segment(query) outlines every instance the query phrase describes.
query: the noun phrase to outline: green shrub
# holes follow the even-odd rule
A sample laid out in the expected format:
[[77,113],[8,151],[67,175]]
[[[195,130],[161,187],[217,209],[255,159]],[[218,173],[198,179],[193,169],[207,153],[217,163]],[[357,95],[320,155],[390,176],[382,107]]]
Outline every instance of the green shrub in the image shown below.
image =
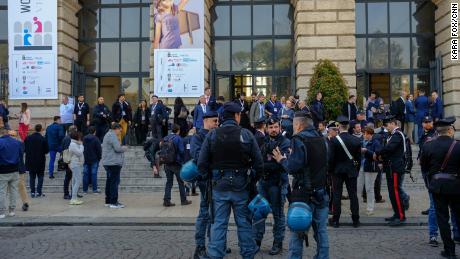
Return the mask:
[[310,104],[315,99],[318,92],[321,92],[323,96],[323,102],[326,113],[326,121],[335,120],[337,116],[341,114],[341,108],[343,103],[347,101],[349,92],[344,79],[337,66],[329,60],[320,60],[318,64],[314,68],[314,73],[310,81],[310,87],[308,91],[307,103]]

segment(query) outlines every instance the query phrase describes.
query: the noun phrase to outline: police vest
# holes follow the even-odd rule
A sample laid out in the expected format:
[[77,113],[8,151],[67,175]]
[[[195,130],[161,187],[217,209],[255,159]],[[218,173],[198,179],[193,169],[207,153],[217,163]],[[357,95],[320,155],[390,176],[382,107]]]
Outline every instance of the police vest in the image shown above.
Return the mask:
[[241,128],[232,126],[226,126],[215,129],[215,137],[211,144],[211,152],[212,158],[211,169],[214,170],[239,169],[249,169],[249,156],[243,150],[241,143]]
[[303,170],[303,174],[298,174],[294,176],[294,187],[300,186],[310,191],[317,189],[324,188],[326,185],[327,161],[327,149],[326,144],[324,138],[320,136],[312,137],[305,137],[300,135],[296,135],[292,138],[297,138],[302,141],[306,149],[306,159],[307,163]]

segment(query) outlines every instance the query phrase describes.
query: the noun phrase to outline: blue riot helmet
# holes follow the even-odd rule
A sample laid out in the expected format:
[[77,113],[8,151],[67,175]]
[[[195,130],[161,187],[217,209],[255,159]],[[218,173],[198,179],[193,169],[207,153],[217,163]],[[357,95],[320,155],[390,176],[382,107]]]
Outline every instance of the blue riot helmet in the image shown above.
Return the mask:
[[193,160],[190,160],[183,165],[180,171],[180,176],[183,181],[190,182],[195,180],[195,179],[199,174],[197,165],[195,164]]
[[249,204],[248,207],[252,214],[255,221],[262,220],[260,219],[265,219],[271,211],[271,208],[269,203],[262,195],[258,194]]
[[312,211],[311,209],[306,203],[302,202],[293,202],[289,207],[287,215],[287,224],[290,229],[295,232],[303,232],[308,231],[311,225],[312,221]]

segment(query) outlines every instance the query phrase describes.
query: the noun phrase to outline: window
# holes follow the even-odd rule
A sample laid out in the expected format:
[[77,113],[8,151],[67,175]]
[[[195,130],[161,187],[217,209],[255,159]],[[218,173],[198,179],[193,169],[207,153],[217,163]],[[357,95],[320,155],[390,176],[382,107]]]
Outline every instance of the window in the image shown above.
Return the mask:
[[[435,51],[434,18],[435,6],[430,0],[356,0],[356,58],[357,80],[361,84],[358,94],[364,96],[369,93],[369,89],[379,89],[379,93],[385,97],[385,103],[391,98],[398,97],[400,90],[404,89],[412,93],[421,88],[428,88],[430,69],[429,64],[435,57]],[[382,80],[387,77],[390,80]]]
[[216,87],[215,91],[227,99],[235,97],[238,93],[245,92],[247,96],[254,92],[262,92],[267,94],[274,92],[283,95],[292,94],[293,88],[291,84],[295,81],[290,77],[295,73],[292,67],[293,44],[292,25],[293,9],[288,0],[216,0],[213,8],[212,33],[213,63],[212,70],[214,81],[212,85]]
[[[7,1],[5,0],[0,0],[0,68],[3,68],[8,66],[8,20]],[[2,94],[1,92],[0,95]]]

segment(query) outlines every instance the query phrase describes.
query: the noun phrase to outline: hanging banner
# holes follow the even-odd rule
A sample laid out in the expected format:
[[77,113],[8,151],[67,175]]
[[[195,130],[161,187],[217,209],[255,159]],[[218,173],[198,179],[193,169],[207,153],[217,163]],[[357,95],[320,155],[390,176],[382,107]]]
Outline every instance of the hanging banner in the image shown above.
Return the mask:
[[57,71],[57,0],[8,0],[8,23],[9,69],[9,99],[58,99]]
[[154,0],[154,17],[153,21],[154,35],[153,41],[154,55],[154,94],[160,97],[198,97],[204,93],[204,0],[196,0],[192,1],[186,0]]

